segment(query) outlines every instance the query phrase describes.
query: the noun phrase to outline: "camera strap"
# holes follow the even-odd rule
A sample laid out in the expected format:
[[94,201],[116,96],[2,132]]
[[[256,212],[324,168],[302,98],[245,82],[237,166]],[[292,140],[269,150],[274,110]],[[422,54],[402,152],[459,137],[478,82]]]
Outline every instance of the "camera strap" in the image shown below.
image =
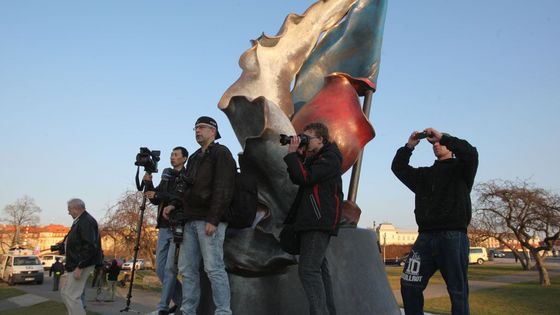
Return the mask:
[[138,190],[139,191],[143,191],[144,187],[145,186],[144,181],[140,182],[139,177],[139,172],[140,166],[138,166],[137,169],[136,176],[135,181],[136,179],[136,186]]

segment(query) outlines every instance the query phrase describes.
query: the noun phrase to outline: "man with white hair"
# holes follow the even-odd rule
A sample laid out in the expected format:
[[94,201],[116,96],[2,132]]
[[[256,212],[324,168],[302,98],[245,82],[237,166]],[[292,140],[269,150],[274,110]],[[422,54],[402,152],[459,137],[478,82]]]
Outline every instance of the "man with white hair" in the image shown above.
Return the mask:
[[74,221],[70,230],[66,236],[63,249],[66,255],[66,263],[67,279],[65,284],[61,291],[61,296],[69,315],[82,314],[86,314],[81,298],[82,293],[84,290],[88,276],[92,272],[96,265],[102,262],[101,244],[97,222],[86,210],[85,203],[80,199],[72,199],[67,202],[68,208],[68,213],[73,217]]

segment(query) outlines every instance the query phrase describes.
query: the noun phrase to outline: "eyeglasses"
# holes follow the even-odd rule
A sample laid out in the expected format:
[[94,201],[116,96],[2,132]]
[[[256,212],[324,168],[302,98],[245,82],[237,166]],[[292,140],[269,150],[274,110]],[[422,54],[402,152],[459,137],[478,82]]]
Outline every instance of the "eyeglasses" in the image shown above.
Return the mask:
[[193,130],[194,131],[196,131],[198,129],[213,128],[215,128],[207,125],[198,125],[194,127]]

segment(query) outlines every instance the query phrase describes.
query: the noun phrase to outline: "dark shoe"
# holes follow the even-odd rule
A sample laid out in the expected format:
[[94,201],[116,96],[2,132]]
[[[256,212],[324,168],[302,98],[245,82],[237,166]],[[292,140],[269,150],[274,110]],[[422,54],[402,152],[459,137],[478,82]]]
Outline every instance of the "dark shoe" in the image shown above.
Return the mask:
[[169,310],[168,313],[170,314],[174,314],[177,310],[178,306],[177,305],[173,305]]
[[158,311],[158,315],[167,315],[170,314],[166,311]]

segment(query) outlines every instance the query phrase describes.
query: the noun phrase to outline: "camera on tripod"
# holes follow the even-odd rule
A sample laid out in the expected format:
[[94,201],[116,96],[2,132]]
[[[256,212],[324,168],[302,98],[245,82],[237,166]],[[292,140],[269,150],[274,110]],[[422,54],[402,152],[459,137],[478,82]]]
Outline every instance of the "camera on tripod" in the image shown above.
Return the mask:
[[157,173],[158,171],[157,167],[160,159],[160,151],[158,150],[151,151],[145,147],[141,147],[139,152],[136,156],[136,160],[135,165],[144,167],[144,170],[148,173]]

